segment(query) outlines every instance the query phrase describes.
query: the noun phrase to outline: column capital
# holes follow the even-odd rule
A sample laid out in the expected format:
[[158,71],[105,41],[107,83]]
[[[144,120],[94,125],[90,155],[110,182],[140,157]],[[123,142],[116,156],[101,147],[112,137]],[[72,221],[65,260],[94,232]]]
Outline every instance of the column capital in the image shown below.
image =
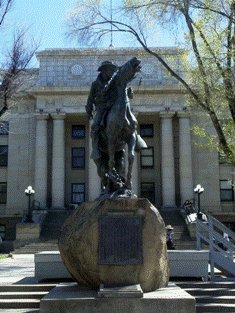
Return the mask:
[[47,113],[35,113],[34,115],[37,120],[47,120],[49,118],[49,114]]
[[191,115],[190,112],[177,112],[177,116],[180,118],[190,118]]
[[50,114],[53,120],[61,120],[65,119],[66,115],[66,113],[52,113]]
[[171,111],[167,112],[163,111],[165,112],[160,112],[160,118],[167,118],[165,119],[169,118],[167,119],[173,118],[173,117],[175,114],[176,113]]

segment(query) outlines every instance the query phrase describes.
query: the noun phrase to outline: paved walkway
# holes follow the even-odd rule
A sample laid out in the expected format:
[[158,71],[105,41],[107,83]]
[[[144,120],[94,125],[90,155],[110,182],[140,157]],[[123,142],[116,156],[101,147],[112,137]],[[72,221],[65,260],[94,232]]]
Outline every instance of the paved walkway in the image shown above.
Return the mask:
[[34,255],[32,254],[27,254],[23,255],[15,255],[12,257],[7,258],[3,259],[0,259],[0,284],[3,285],[17,283],[33,283],[35,282],[34,275]]

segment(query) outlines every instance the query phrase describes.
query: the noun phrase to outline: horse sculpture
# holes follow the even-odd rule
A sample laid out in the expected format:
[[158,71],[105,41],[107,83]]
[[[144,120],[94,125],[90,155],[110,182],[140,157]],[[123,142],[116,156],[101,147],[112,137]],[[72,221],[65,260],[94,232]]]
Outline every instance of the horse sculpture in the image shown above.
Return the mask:
[[[104,192],[110,194],[116,192],[116,194],[126,193],[128,189],[131,194],[132,184],[132,170],[135,154],[135,150],[138,142],[139,148],[144,148],[148,146],[145,143],[137,133],[137,121],[130,108],[127,85],[134,77],[141,67],[140,64],[141,61],[134,57],[127,62],[115,72],[103,90],[104,95],[109,93],[110,97],[110,107],[107,111],[106,115],[103,120],[103,125],[100,131],[99,138],[99,149],[101,153],[101,158],[95,161],[97,167],[98,173],[101,178],[102,187]],[[126,178],[124,178],[125,174],[124,164],[125,148],[127,144],[128,150],[128,168]]]

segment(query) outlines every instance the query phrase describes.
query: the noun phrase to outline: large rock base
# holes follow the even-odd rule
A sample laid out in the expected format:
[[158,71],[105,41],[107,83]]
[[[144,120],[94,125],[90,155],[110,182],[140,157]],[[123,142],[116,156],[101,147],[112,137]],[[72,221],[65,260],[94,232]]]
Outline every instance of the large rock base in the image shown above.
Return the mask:
[[152,291],[167,286],[169,276],[166,243],[165,225],[157,209],[146,199],[141,199],[121,198],[119,199],[98,201],[84,204],[73,212],[65,222],[62,228],[61,235],[59,241],[59,248],[63,262],[73,278],[80,284],[94,288],[98,288],[100,284],[111,286],[130,285],[139,284],[144,292]]
[[99,297],[96,291],[80,287],[75,283],[71,283],[69,284],[60,284],[49,292],[45,297],[41,299],[40,306],[40,313],[78,313],[122,313],[126,312],[131,313],[167,313],[171,312],[178,313],[195,313],[195,298],[190,295],[183,290],[173,284],[166,288],[159,289],[155,291],[144,294],[143,298],[137,297],[136,298],[132,297]]

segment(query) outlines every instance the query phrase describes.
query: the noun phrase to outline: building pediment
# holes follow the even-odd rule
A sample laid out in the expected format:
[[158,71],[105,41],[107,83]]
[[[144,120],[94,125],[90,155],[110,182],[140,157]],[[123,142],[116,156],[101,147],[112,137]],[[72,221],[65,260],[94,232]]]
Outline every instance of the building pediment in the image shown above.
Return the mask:
[[[177,80],[170,76],[156,58],[148,54],[141,48],[124,48],[120,49],[55,49],[45,50],[37,53],[37,57],[40,63],[40,67],[37,88],[34,88],[34,92],[57,92],[61,93],[76,92],[86,92],[97,75],[97,70],[99,66],[103,61],[108,60],[112,61],[120,66],[133,56],[140,58],[142,62],[142,70],[131,83],[132,85],[141,87],[140,90],[149,89],[152,85],[156,89],[163,89],[163,86],[167,86],[167,88],[180,89],[179,84]],[[159,52],[164,58],[171,58],[172,62],[172,65],[176,72],[180,73],[181,69],[181,63],[180,58],[182,51],[175,48],[160,48],[155,50]]]

